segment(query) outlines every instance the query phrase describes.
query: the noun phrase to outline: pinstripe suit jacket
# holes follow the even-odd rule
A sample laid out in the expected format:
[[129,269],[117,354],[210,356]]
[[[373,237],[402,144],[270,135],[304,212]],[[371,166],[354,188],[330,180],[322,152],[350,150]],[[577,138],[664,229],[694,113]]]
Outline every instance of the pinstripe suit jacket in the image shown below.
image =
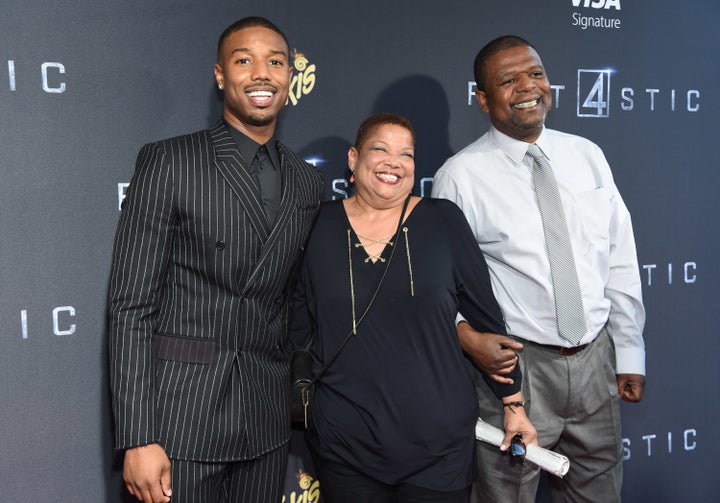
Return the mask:
[[286,443],[289,439],[287,322],[289,307],[288,284],[318,208],[322,189],[322,175],[287,148],[278,142],[283,182],[279,213],[271,230],[267,226],[257,184],[248,172],[249,160],[242,158],[222,120],[209,129],[143,146],[139,154],[135,173],[126,194],[116,235],[109,292],[109,358],[116,450],[156,442],[162,445],[170,458],[218,462],[253,458]]

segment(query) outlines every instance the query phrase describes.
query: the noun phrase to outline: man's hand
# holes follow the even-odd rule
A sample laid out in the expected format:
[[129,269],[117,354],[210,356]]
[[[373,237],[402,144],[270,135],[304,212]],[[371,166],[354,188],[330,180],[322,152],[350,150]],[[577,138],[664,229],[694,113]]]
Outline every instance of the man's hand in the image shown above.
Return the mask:
[[495,381],[504,384],[512,384],[513,380],[505,376],[512,371],[517,363],[518,359],[516,352],[523,348],[522,344],[509,337],[490,333],[481,333],[475,330],[466,322],[462,321],[457,326],[458,335],[463,351],[467,353],[478,368]]
[[171,482],[170,461],[162,447],[158,444],[150,444],[129,449],[125,453],[123,475],[126,487],[131,494],[144,503],[170,503],[171,489]]
[[[527,416],[523,405],[504,407],[504,424],[505,436],[500,447],[500,451],[506,451],[509,447],[512,440],[515,435],[521,435],[525,445],[538,445],[537,438],[537,432]],[[502,398],[503,403],[513,403],[511,402],[523,403],[522,394],[519,392],[514,395]]]
[[643,395],[645,383],[645,376],[638,374],[617,374],[616,376],[618,388],[618,394],[623,400],[636,403],[641,401]]

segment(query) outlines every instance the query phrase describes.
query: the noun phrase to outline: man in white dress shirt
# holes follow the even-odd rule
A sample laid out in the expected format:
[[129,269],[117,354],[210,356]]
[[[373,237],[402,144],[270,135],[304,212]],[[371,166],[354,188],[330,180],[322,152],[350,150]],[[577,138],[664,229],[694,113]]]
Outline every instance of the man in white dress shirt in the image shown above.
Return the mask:
[[[446,161],[435,177],[432,196],[453,200],[463,209],[489,265],[493,288],[513,340],[494,335],[473,333],[467,322],[458,323],[459,335],[476,340],[472,357],[500,382],[515,363],[517,351],[524,376],[523,389],[528,415],[538,431],[539,444],[569,456],[571,469],[564,479],[551,477],[550,485],[554,501],[619,501],[622,482],[622,449],[618,398],[633,402],[641,401],[645,380],[645,353],[642,333],[645,317],[631,218],[613,180],[612,173],[600,148],[586,139],[546,128],[544,123],[551,106],[551,88],[538,53],[525,39],[507,35],[488,43],[475,59],[476,97],[483,111],[489,114],[492,126],[487,133]],[[554,290],[544,230],[533,180],[533,159],[526,152],[535,143],[554,174],[564,210],[580,292],[577,304],[584,306],[585,335],[573,343],[559,335]],[[483,444],[478,444],[478,476],[474,493],[481,501],[535,501],[540,469],[530,463],[510,465],[506,456]],[[502,428],[503,407],[488,390],[478,389],[481,417]]]

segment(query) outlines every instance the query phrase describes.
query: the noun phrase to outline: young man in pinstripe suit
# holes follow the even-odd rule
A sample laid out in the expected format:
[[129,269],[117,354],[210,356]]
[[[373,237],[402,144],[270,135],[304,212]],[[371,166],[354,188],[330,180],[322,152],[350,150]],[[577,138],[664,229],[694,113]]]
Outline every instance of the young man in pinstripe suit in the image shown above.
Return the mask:
[[143,146],[124,203],[116,235],[109,295],[110,350],[109,355],[116,449],[124,452],[124,478],[128,491],[144,503],[175,502],[280,502],[289,442],[287,318],[289,282],[320,202],[323,177],[274,137],[278,114],[287,101],[292,68],[289,45],[283,33],[267,19],[254,17],[235,22],[220,37],[215,75],[218,87],[224,92],[224,117],[209,129]]

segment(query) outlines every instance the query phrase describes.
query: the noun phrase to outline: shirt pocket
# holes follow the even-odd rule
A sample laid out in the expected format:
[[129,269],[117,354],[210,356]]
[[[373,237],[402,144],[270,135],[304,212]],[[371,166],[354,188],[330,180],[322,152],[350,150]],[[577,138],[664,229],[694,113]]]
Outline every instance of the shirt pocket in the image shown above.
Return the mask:
[[611,212],[610,191],[604,187],[600,187],[592,190],[576,193],[574,197],[579,210],[579,214],[584,235],[589,241],[599,248],[606,248],[609,237]]

